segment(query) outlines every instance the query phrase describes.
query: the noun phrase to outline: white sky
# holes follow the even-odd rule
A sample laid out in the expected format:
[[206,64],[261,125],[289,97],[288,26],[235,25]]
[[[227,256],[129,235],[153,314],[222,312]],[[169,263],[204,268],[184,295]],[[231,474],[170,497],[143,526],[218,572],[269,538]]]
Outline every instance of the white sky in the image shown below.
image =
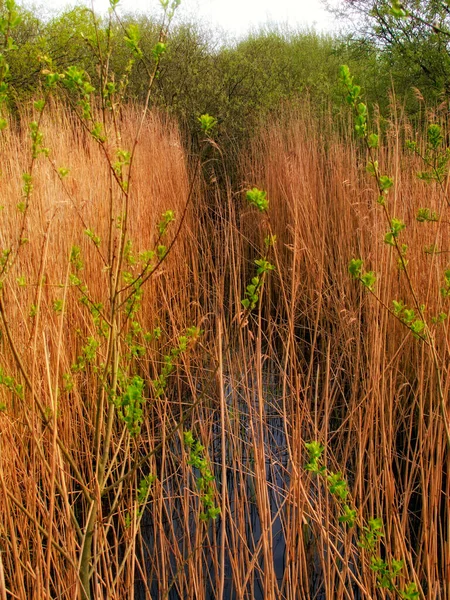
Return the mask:
[[240,34],[267,22],[287,24],[293,27],[315,26],[319,30],[329,30],[333,28],[333,19],[323,8],[320,0],[182,0],[182,5],[187,12],[191,11],[199,17],[223,28],[233,34]]
[[[196,21],[202,21],[210,24],[215,28],[223,29],[231,35],[241,35],[252,29],[269,22],[287,25],[294,28],[314,26],[318,31],[331,31],[335,28],[336,24],[332,16],[325,11],[320,0],[182,0],[178,12],[181,17],[191,17]],[[155,15],[160,14],[160,6],[158,0],[121,0],[120,5],[124,11],[129,12],[139,11]],[[57,11],[69,5],[73,5],[76,1],[66,0],[45,0],[45,10]],[[104,12],[109,5],[107,0],[94,0],[95,11]],[[78,2],[91,5],[91,0],[85,0]],[[41,0],[36,0],[39,5]]]

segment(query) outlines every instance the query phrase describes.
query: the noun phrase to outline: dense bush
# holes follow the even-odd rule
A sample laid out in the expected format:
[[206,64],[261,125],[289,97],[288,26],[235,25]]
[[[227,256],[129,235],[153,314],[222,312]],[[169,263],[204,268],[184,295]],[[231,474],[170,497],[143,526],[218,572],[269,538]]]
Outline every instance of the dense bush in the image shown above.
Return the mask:
[[[342,104],[342,91],[337,82],[338,67],[344,61],[350,64],[355,73],[369,73],[363,82],[370,98],[378,102],[383,101],[380,85],[386,81],[379,76],[382,66],[374,46],[367,44],[362,56],[348,40],[319,34],[313,31],[292,31],[280,29],[262,29],[235,43],[225,43],[199,24],[183,23],[173,29],[161,66],[152,102],[178,118],[185,130],[191,133],[197,130],[197,117],[207,112],[218,118],[221,141],[236,147],[249,137],[261,119],[279,106],[282,100],[311,99],[318,108],[332,103],[337,107]],[[89,8],[77,7],[46,20],[39,19],[33,12],[22,10],[22,21],[16,33],[19,50],[11,55],[11,71],[14,75],[10,82],[16,107],[36,95],[44,56],[50,57],[56,69],[62,72],[72,64],[84,69],[96,89],[101,88],[101,77],[92,59],[93,47],[109,47],[109,64],[117,82],[128,75],[127,100],[140,102],[145,99],[148,69],[159,33],[159,24],[147,16],[127,14],[112,24],[107,17],[95,21]],[[127,74],[128,52],[125,36],[130,27],[138,29],[142,54],[131,73]]]

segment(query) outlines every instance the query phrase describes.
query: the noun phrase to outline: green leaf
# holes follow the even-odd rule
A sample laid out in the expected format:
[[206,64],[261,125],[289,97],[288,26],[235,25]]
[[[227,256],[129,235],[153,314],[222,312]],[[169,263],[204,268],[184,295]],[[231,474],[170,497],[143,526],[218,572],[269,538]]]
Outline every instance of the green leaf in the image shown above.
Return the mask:
[[341,473],[330,473],[327,478],[329,485],[329,490],[331,494],[335,495],[342,500],[345,501],[348,495],[348,491],[347,484],[346,480],[343,478]]
[[391,564],[391,575],[393,578],[397,577],[399,573],[400,573],[404,566],[404,564],[403,560],[400,560],[392,559]]
[[419,222],[435,222],[439,221],[439,215],[434,211],[428,208],[419,208],[416,216],[416,220]]
[[405,589],[400,592],[400,595],[403,600],[419,600],[420,597],[419,592],[415,583],[413,582],[409,582],[411,583],[408,583]]
[[423,333],[426,327],[426,325],[424,321],[420,320],[416,320],[411,323],[410,328],[413,333],[417,336],[418,336]]
[[368,271],[361,276],[361,281],[365,287],[372,291],[373,291],[376,281],[376,276],[374,272],[372,271]]
[[360,116],[366,116],[367,114],[367,105],[361,102],[357,106],[357,111]]
[[355,523],[356,519],[357,513],[355,509],[351,509],[346,503],[343,510],[344,510],[343,514],[338,518],[339,522],[347,524],[349,527],[353,527]]
[[103,143],[106,141],[106,137],[103,132],[103,124],[99,122],[95,122],[94,125],[93,129],[91,130],[91,134],[93,138],[97,140],[99,143]]
[[61,178],[62,178],[66,177],[69,173],[70,171],[69,169],[64,167],[60,167],[59,169],[58,167],[58,173]]
[[350,70],[348,66],[349,65],[342,65],[340,68],[340,75],[342,82],[346,85],[352,85],[352,78],[350,74]]
[[394,314],[397,316],[399,316],[405,308],[405,305],[402,300],[398,301],[394,300],[392,301],[393,305]]
[[374,148],[374,149],[378,148],[379,142],[379,137],[377,134],[373,134],[373,133],[369,135],[368,139],[368,143],[369,147]]
[[168,210],[163,213],[160,221],[157,226],[158,231],[160,235],[161,235],[165,234],[170,223],[172,223],[175,219],[175,214],[173,210]]
[[349,265],[348,269],[351,276],[356,279],[359,279],[361,276],[363,265],[363,260],[361,259],[352,259],[349,264]]
[[428,142],[432,148],[436,150],[442,143],[444,138],[442,132],[441,127],[437,124],[430,124],[428,128]]
[[166,50],[166,46],[167,45],[162,42],[158,42],[154,47],[152,51],[153,56],[155,60],[159,60]]
[[390,10],[390,14],[396,18],[404,18],[408,16],[408,13],[400,0],[392,0],[392,2]]
[[89,237],[96,247],[99,247],[101,242],[101,238],[95,234],[92,230],[88,229],[87,228],[84,232],[87,237]]
[[304,444],[309,453],[309,457],[311,461],[312,460],[320,458],[324,450],[324,446],[317,441],[312,441]]
[[126,34],[124,40],[127,46],[135,56],[140,58],[142,55],[142,51],[139,46],[141,38],[141,34],[139,28],[137,24],[131,24],[127,27]]
[[217,124],[217,120],[215,118],[208,114],[203,114],[197,119],[200,123],[201,128],[204,133],[208,135],[211,131]]
[[265,273],[268,273],[275,270],[275,266],[265,259],[257,259],[253,262],[258,266],[257,275],[259,276]]
[[366,172],[371,175],[374,176],[376,176],[378,172],[378,161],[369,161],[369,162],[366,167]]
[[379,182],[380,190],[384,192],[390,189],[394,184],[394,179],[388,176],[384,175],[379,177]]

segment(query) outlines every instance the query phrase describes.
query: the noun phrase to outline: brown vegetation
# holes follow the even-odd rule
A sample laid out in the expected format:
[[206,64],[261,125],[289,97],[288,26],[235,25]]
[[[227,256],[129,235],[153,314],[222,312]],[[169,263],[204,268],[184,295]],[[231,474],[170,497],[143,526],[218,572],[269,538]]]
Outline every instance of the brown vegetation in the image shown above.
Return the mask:
[[[194,182],[194,195],[173,250],[149,280],[137,319],[145,331],[161,328],[161,337],[146,340],[144,354],[135,359],[135,368],[146,382],[145,420],[139,437],[133,438],[119,418],[115,421],[105,488],[96,522],[91,566],[92,598],[251,598],[374,598],[381,593],[355,530],[338,524],[339,505],[305,468],[305,442],[315,439],[324,444],[326,464],[346,477],[361,521],[380,515],[385,523],[381,554],[404,560],[404,578],[416,582],[423,599],[450,598],[449,452],[436,392],[436,373],[425,345],[393,318],[377,300],[348,277],[348,262],[359,255],[378,273],[377,293],[387,306],[395,299],[411,300],[390,248],[382,242],[386,227],[359,151],[348,132],[338,135],[330,117],[315,118],[299,109],[260,131],[249,156],[242,160],[243,183],[267,189],[270,205],[267,216],[246,205],[240,195],[215,186],[211,170],[222,170],[219,151],[208,163],[208,183]],[[0,599],[71,599],[80,597],[79,566],[90,496],[97,494],[95,440],[99,376],[105,349],[89,310],[79,302],[80,291],[69,282],[71,247],[80,246],[84,281],[96,302],[108,303],[108,274],[105,270],[110,213],[107,203],[111,181],[100,147],[90,138],[82,139],[63,110],[54,108],[43,125],[45,145],[51,148],[50,160],[38,160],[24,244],[3,288],[0,360],[3,375],[15,378],[0,387],[0,561]],[[130,202],[129,236],[137,253],[153,247],[157,238],[156,225],[162,212],[173,208],[178,221],[168,235],[173,237],[188,198],[192,175],[174,123],[152,114],[139,143]],[[406,220],[412,280],[430,315],[449,310],[439,292],[447,254],[424,255],[423,246],[433,244],[446,250],[447,223],[417,224],[414,214],[421,205],[442,211],[440,191],[415,179],[419,164],[402,150],[406,127],[397,118],[389,125],[379,163],[395,177],[394,212]],[[1,248],[8,248],[17,236],[22,173],[30,156],[28,133],[11,133],[1,141]],[[201,497],[183,440],[183,428],[201,440],[215,477],[215,502],[222,510],[216,521],[203,522]],[[269,230],[278,237],[269,257],[277,270],[268,277],[254,313],[245,315],[240,301],[256,268],[252,261],[264,253],[264,237]],[[157,398],[152,385],[164,358],[190,324],[205,330],[194,348],[181,356],[164,394]],[[90,336],[100,342],[93,360],[79,371],[70,370]],[[448,321],[434,332],[445,370],[448,363]],[[137,501],[139,481],[150,473],[155,476],[144,508]],[[122,138],[132,140],[137,118],[132,109],[123,116]],[[102,239],[98,248],[83,232],[88,228]],[[53,167],[70,167],[70,174],[61,181]],[[23,385],[23,395],[10,390],[17,384]]]

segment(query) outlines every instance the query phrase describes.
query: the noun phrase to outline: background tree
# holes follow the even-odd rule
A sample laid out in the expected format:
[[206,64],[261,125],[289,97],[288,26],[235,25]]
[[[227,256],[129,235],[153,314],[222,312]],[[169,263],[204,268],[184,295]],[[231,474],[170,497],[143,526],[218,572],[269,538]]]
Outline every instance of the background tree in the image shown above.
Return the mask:
[[426,99],[434,101],[443,97],[448,100],[450,96],[450,3],[446,0],[407,0],[402,3],[393,3],[389,0],[341,0],[338,5],[331,6],[327,3],[329,9],[350,23],[351,39],[356,49],[362,43],[369,43],[382,55],[385,66],[395,84],[396,90],[406,94],[413,86],[419,89]]

